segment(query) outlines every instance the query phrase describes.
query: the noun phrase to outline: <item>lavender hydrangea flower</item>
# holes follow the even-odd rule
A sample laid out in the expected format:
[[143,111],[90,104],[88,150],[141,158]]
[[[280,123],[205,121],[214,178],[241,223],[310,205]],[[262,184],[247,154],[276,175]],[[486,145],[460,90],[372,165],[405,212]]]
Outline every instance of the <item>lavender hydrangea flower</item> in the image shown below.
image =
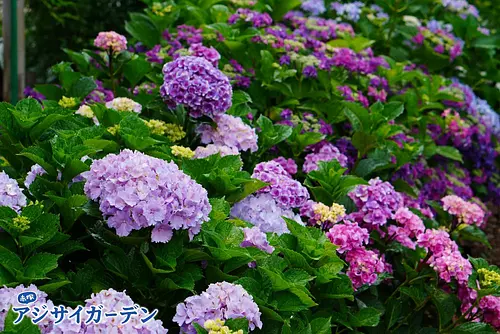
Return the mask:
[[213,127],[208,124],[203,124],[198,127],[196,131],[201,137],[201,142],[205,144],[212,143],[216,145],[221,145],[235,148],[240,151],[245,151],[249,150],[252,152],[258,151],[258,147],[257,143],[258,139],[255,130],[243,122],[241,118],[230,115],[223,114],[215,118],[216,128]]
[[243,228],[244,235],[244,239],[240,246],[243,247],[255,247],[264,251],[270,254],[274,253],[274,247],[269,244],[266,234],[261,231],[258,227],[255,226],[251,228]]
[[337,15],[341,16],[345,16],[348,20],[356,22],[360,19],[361,14],[364,4],[360,1],[356,1],[352,3],[350,3],[342,4],[338,2],[335,2],[331,4],[331,6],[332,10],[336,11]]
[[219,53],[215,48],[211,47],[206,47],[201,44],[192,44],[189,49],[190,56],[191,55],[197,57],[201,57],[207,60],[208,61],[216,68],[218,67],[219,60],[221,59],[221,55]]
[[288,173],[288,174],[292,175],[296,174],[298,169],[297,165],[294,160],[290,158],[288,159],[285,158],[281,156],[272,160],[280,164]]
[[249,329],[262,328],[262,323],[260,319],[261,313],[253,298],[241,285],[233,284],[226,282],[218,282],[220,283],[210,284],[206,291],[201,294],[186,298],[184,302],[177,305],[177,309],[173,321],[179,324],[182,333],[195,334],[196,330],[192,324],[196,323],[202,326],[208,320],[214,320],[218,319],[225,321],[229,319],[246,318],[249,322]]
[[[50,310],[54,307],[52,302],[46,298],[47,294],[39,290],[35,285],[32,284],[27,287],[23,285],[19,285],[14,288],[10,288],[6,287],[0,288],[0,331],[4,331],[5,319],[11,307],[22,307],[26,305],[19,303],[17,298],[18,294],[25,292],[31,292],[35,293],[37,298],[35,302],[30,304],[30,307],[37,307],[41,309],[42,305],[47,305]],[[51,317],[50,315],[37,324],[38,327],[43,334],[48,333],[52,333],[52,328],[53,326]],[[33,312],[28,312],[27,317],[34,317]]]
[[303,206],[309,198],[309,194],[307,190],[300,182],[293,180],[285,169],[278,163],[274,161],[270,161],[266,162],[262,162],[256,165],[252,177],[267,183],[270,183],[270,185],[258,191],[261,193],[270,193],[275,199],[278,204],[285,209]]
[[37,176],[41,176],[47,173],[46,172],[40,165],[36,164],[32,166],[25,179],[24,184],[27,190],[30,186],[33,183]]
[[316,16],[322,14],[326,11],[326,6],[325,8],[324,0],[307,0],[302,3],[301,8],[305,11],[309,12],[314,15]]
[[190,115],[196,118],[205,115],[213,118],[218,115],[225,113],[232,105],[232,88],[229,79],[220,71],[212,66],[210,62],[203,58],[190,56],[185,56],[168,63],[163,67],[164,83],[160,89],[160,93],[169,106],[173,108],[179,104],[182,104],[189,108]]
[[87,196],[93,200],[99,201],[101,212],[107,220],[108,226],[116,229],[116,233],[121,236],[128,236],[131,231],[153,226],[152,237],[152,242],[167,242],[172,238],[173,230],[187,229],[191,238],[201,230],[201,224],[208,220],[208,215],[211,210],[206,190],[177,168],[176,164],[148,156],[142,153],[126,149],[119,154],[110,154],[102,159],[93,161],[89,171],[81,174],[86,180],[84,189]]
[[0,206],[6,206],[18,212],[27,204],[27,200],[21,189],[16,181],[10,178],[3,170],[0,174]]
[[302,224],[300,217],[291,210],[287,210],[280,207],[276,202],[272,195],[268,194],[257,194],[248,196],[240,202],[234,204],[231,210],[231,217],[238,218],[244,220],[258,227],[263,232],[276,233],[279,235],[290,232],[289,231],[286,224],[282,217],[290,218]]
[[195,149],[194,154],[194,158],[197,159],[201,159],[216,154],[220,154],[221,158],[222,157],[229,155],[239,155],[239,153],[237,149],[236,148],[222,145],[217,145],[211,144],[204,147],[200,146]]
[[317,153],[311,153],[306,156],[303,167],[303,171],[306,173],[319,169],[318,163],[322,161],[326,161],[327,162],[333,160],[337,160],[343,168],[348,166],[348,159],[345,155],[340,152],[338,148],[328,142],[327,144],[323,145]]

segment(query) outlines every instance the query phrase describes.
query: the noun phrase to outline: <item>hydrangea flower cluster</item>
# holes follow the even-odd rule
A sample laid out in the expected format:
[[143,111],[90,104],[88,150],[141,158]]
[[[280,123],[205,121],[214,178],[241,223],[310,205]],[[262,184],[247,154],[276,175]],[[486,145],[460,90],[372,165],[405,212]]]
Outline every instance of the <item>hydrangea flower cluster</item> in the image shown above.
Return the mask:
[[297,173],[298,169],[297,164],[296,164],[294,159],[289,158],[287,159],[281,156],[272,160],[280,164],[285,170],[288,174],[292,176]]
[[225,321],[229,319],[244,318],[248,319],[249,323],[249,330],[253,330],[256,328],[262,328],[262,323],[260,319],[261,313],[253,298],[241,285],[233,284],[226,282],[218,282],[220,283],[210,284],[206,291],[199,295],[193,296],[186,298],[184,302],[177,305],[177,309],[173,321],[179,324],[182,333],[192,334],[196,333],[193,323],[203,326],[207,320],[214,320],[219,319]]
[[258,138],[255,129],[244,123],[241,118],[230,115],[224,114],[215,118],[216,127],[215,128],[208,124],[203,124],[198,127],[196,131],[201,137],[201,142],[205,144],[212,143],[216,145],[225,146],[235,148],[239,151],[247,151],[254,152],[258,150],[258,146],[257,144]]
[[293,180],[286,170],[278,163],[274,161],[270,161],[266,162],[262,162],[256,165],[252,177],[270,184],[270,185],[260,190],[259,193],[270,193],[275,199],[278,204],[285,209],[288,209],[302,206],[309,199],[309,194],[307,190],[300,182]]
[[412,38],[412,42],[416,47],[422,46],[426,42],[433,51],[439,54],[444,54],[445,52],[449,54],[450,62],[454,60],[462,54],[464,45],[464,42],[452,34],[452,33],[441,28],[435,29],[432,25],[431,28],[427,27],[418,27],[418,34]]
[[106,32],[100,32],[94,41],[94,45],[99,48],[106,50],[110,50],[113,52],[118,53],[127,49],[127,41],[126,37],[117,33],[113,31]]
[[224,326],[226,322],[219,319],[215,319],[217,320],[208,320],[204,323],[204,327],[207,331],[208,329],[208,334],[243,334],[243,330],[232,331],[228,326]]
[[229,155],[239,155],[239,151],[234,147],[229,147],[229,146],[209,144],[206,147],[200,146],[197,147],[194,152],[194,158],[197,159],[201,159],[216,154],[220,154],[221,158],[222,157]]
[[277,123],[293,127],[301,126],[301,133],[309,132],[313,132],[320,133],[325,135],[329,135],[333,134],[333,130],[332,126],[321,119],[316,118],[313,114],[309,113],[302,113],[301,118],[299,115],[295,114],[289,109],[283,109],[280,115],[282,119]]
[[333,203],[331,207],[329,207],[322,203],[318,203],[311,200],[308,200],[300,209],[300,216],[307,217],[309,225],[315,226],[320,225],[323,230],[328,230],[332,225],[336,223],[340,220],[345,216],[345,210],[344,206],[336,203]]
[[484,223],[485,217],[485,213],[478,204],[474,203],[468,202],[459,197],[455,195],[449,195],[441,199],[443,203],[443,209],[452,215],[456,216],[459,222],[470,225],[476,225],[480,227]]
[[403,204],[403,198],[394,188],[389,182],[382,182],[378,177],[369,181],[369,185],[360,185],[347,195],[354,201],[359,211],[349,215],[348,218],[360,223],[365,223],[372,227],[377,226],[385,225],[388,219],[392,219],[395,213]]
[[105,103],[110,101],[114,99],[114,95],[112,91],[108,89],[105,89],[102,82],[98,80],[95,81],[97,88],[90,93],[86,98],[85,96],[84,102],[85,104],[100,103]]
[[316,16],[322,14],[326,11],[326,6],[325,8],[324,0],[307,0],[302,2],[301,7],[302,10],[309,12],[314,15]]
[[208,215],[211,210],[206,190],[181,171],[174,163],[151,157],[139,152],[124,150],[118,154],[110,154],[102,159],[93,161],[89,171],[81,174],[86,180],[84,189],[87,196],[93,200],[98,200],[102,214],[106,217],[108,226],[115,228],[118,235],[123,236],[129,235],[131,231],[153,226],[152,241],[157,242],[168,242],[173,234],[173,230],[188,229],[191,238],[200,231],[202,223],[208,220]]
[[202,45],[204,44],[198,43],[196,44],[192,44],[189,49],[188,51],[190,56],[200,57],[205,59],[208,61],[216,68],[218,67],[219,61],[221,59],[221,55],[219,53],[215,48],[211,47],[206,47]]
[[337,250],[341,254],[347,251],[351,251],[360,248],[364,245],[368,244],[369,238],[369,233],[367,229],[359,227],[357,223],[353,223],[346,220],[343,224],[336,224],[325,234],[330,240],[333,244],[339,247]]
[[457,244],[452,240],[447,232],[442,230],[428,229],[417,237],[417,242],[418,246],[424,248],[428,251],[430,256],[427,262],[439,275],[445,282],[450,282],[453,277],[461,284],[466,283],[472,271],[472,264],[460,254]]
[[26,206],[27,202],[26,196],[23,193],[17,182],[9,177],[5,172],[1,171],[0,174],[0,206],[5,206],[9,207],[15,211],[18,212],[24,207]]
[[27,190],[28,188],[29,190],[30,185],[34,182],[37,176],[41,176],[47,173],[46,172],[40,165],[36,164],[32,166],[25,179],[24,184]]
[[194,158],[195,154],[194,150],[193,152],[189,147],[174,145],[169,148],[171,148],[171,152],[174,156],[184,158],[190,159]]
[[271,233],[276,233],[279,235],[289,232],[288,227],[282,217],[289,218],[301,223],[300,217],[295,215],[293,211],[289,209],[284,209],[277,204],[274,197],[267,193],[262,193],[260,194],[248,196],[241,201],[234,204],[231,210],[231,216],[234,218],[238,218],[246,221],[258,227],[262,232]]
[[119,98],[114,98],[113,100],[106,103],[106,107],[110,109],[113,109],[119,111],[141,113],[142,109],[142,105],[136,102],[131,99],[123,97],[117,97]]
[[41,102],[47,98],[42,94],[36,91],[36,90],[29,86],[26,86],[23,92],[24,96],[27,97],[31,97],[35,99],[40,102]]
[[347,252],[345,259],[349,264],[349,268],[346,273],[351,280],[354,288],[358,289],[364,285],[371,285],[377,281],[378,275],[387,271],[386,264],[382,258],[374,251],[363,248],[356,248]]
[[481,309],[483,316],[483,320],[493,326],[495,329],[500,330],[500,297],[494,296],[486,296],[481,299],[479,303],[479,308]]
[[[37,297],[36,301],[29,306],[41,308],[42,310],[42,305],[47,305],[49,309],[53,307],[52,301],[48,300],[45,292],[39,290],[35,285],[32,284],[28,286],[19,285],[14,288],[10,288],[6,287],[0,288],[0,331],[4,331],[5,319],[11,307],[23,307],[24,305],[18,302],[17,295],[27,291],[35,293]],[[42,334],[52,333],[53,324],[50,315],[37,324]],[[26,315],[29,317],[34,317],[31,312]]]
[[259,229],[261,228],[255,226],[251,228],[243,228],[244,235],[244,239],[240,246],[243,247],[255,247],[264,251],[270,254],[274,253],[274,247],[269,244],[266,234]]
[[389,236],[400,243],[404,246],[411,249],[416,249],[416,244],[414,240],[421,234],[425,232],[425,226],[420,218],[406,207],[402,207],[397,210],[394,216],[394,218],[399,225],[400,226],[392,225],[388,226],[388,232]]
[[341,4],[343,3],[337,2],[333,2],[331,5],[332,10],[334,10],[337,14],[337,15],[347,19],[348,20],[356,22],[360,19],[361,14],[364,4],[360,1],[354,1],[356,2]]
[[79,107],[79,109],[74,113],[76,114],[86,118],[92,119],[93,123],[98,126],[100,124],[98,120],[90,106],[84,104]]
[[229,25],[235,24],[237,21],[242,20],[246,22],[251,22],[255,28],[259,28],[268,26],[272,24],[272,20],[271,16],[267,13],[262,13],[245,8],[238,8],[235,14],[231,15],[228,20]]
[[334,160],[338,161],[342,167],[347,167],[348,159],[345,155],[340,152],[339,149],[332,144],[327,143],[321,147],[318,152],[314,152],[306,155],[305,160],[303,166],[303,171],[306,173],[319,169],[318,163],[322,161],[326,162]]
[[164,83],[160,89],[160,93],[169,106],[173,108],[178,105],[182,104],[189,108],[191,117],[200,117],[204,115],[212,118],[225,112],[231,107],[232,101],[232,88],[228,78],[220,71],[212,66],[212,64],[203,58],[190,56],[185,56],[168,63],[163,67]]

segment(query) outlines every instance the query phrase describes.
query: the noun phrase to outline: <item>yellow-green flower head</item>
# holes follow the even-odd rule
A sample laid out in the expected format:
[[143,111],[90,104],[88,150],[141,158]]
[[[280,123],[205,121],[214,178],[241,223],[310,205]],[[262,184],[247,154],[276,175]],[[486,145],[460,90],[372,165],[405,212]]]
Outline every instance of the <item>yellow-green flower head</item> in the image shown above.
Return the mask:
[[30,227],[30,220],[27,218],[23,216],[19,216],[14,218],[13,219],[12,224],[15,229],[21,232],[23,232],[29,229]]
[[61,107],[66,108],[72,108],[76,106],[78,104],[76,99],[73,97],[67,97],[63,96],[59,101],[58,103]]
[[161,135],[165,134],[166,126],[165,127],[166,123],[164,121],[152,119],[148,121],[144,120],[144,122],[149,129],[152,134]]
[[171,151],[174,156],[186,158],[191,159],[194,157],[195,153],[190,148],[181,146],[179,146],[175,145],[171,147]]
[[186,136],[186,132],[185,131],[184,132],[181,125],[171,123],[167,123],[166,125],[165,123],[165,133],[168,138],[173,142],[178,141],[182,139]]
[[118,131],[120,128],[119,124],[116,125],[111,127],[106,128],[108,129],[106,130],[113,135],[116,135]]
[[173,6],[171,5],[165,4],[167,3],[154,2],[151,9],[152,11],[155,15],[163,17],[166,14],[171,12],[173,8]]
[[500,286],[500,274],[494,271],[484,268],[482,268],[477,271],[480,275],[481,279],[480,280],[481,284],[486,287],[491,286],[495,284],[499,286]]
[[331,207],[329,207],[322,203],[315,204],[313,209],[316,217],[319,217],[319,222],[336,222],[345,215],[346,211],[344,206],[336,203],[333,203]]
[[207,332],[210,334],[243,334],[243,330],[234,331],[230,330],[228,326],[224,326],[226,322],[220,319],[215,319],[217,320],[207,320],[204,324],[204,328],[209,331]]

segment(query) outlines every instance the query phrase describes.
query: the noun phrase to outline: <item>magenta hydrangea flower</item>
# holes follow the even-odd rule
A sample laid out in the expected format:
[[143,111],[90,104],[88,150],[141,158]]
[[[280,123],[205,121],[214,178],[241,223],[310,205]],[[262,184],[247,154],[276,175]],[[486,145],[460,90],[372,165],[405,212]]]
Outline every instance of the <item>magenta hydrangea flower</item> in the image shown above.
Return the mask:
[[455,195],[450,195],[442,198],[441,200],[443,203],[443,209],[447,212],[457,217],[459,222],[464,224],[482,226],[485,220],[485,213],[478,204],[474,203],[468,202],[459,197]]
[[420,218],[408,209],[408,208],[404,207],[399,209],[398,210],[393,218],[398,222],[400,226],[390,225],[388,228],[388,235],[395,240],[402,244],[402,245],[411,249],[415,249],[416,245],[415,238],[417,237],[425,231],[425,226]]
[[210,62],[203,58],[191,56],[186,56],[177,58],[177,59],[164,65],[163,69],[164,79],[164,83],[160,89],[160,93],[169,106],[173,108],[179,104],[182,104],[189,108],[191,117],[200,117],[204,115],[212,118],[225,112],[232,106],[232,88],[229,79],[220,71],[214,67]]
[[299,216],[295,215],[293,211],[288,209],[284,209],[278,205],[273,196],[267,193],[262,193],[260,194],[252,195],[248,196],[241,201],[234,204],[231,210],[231,217],[238,218],[244,220],[258,227],[263,232],[277,233],[279,235],[290,232],[289,231],[286,224],[282,217],[290,218],[300,223],[302,223]]
[[221,158],[222,157],[229,155],[239,155],[239,151],[234,147],[230,147],[222,145],[217,145],[211,144],[204,147],[200,146],[195,149],[194,154],[194,158],[197,159],[201,159],[216,154],[220,154]]
[[335,224],[326,234],[332,243],[339,247],[337,250],[339,253],[343,253],[347,251],[351,251],[358,248],[362,247],[363,244],[368,244],[369,238],[369,233],[367,229],[359,227],[357,223],[353,223],[346,220],[343,224]]
[[484,322],[488,323],[494,327],[495,329],[500,330],[500,297],[494,296],[486,296],[481,299],[479,303],[479,307],[483,314],[483,318]]
[[449,283],[453,277],[458,281],[459,284],[466,284],[470,275],[472,274],[472,266],[470,262],[461,255],[459,251],[452,251],[450,252],[446,252],[433,256],[429,261],[429,265],[439,274],[440,278]]
[[300,182],[293,180],[285,169],[278,163],[274,161],[270,161],[266,162],[262,162],[256,165],[252,177],[267,183],[270,183],[270,185],[258,191],[261,193],[270,193],[276,200],[279,205],[286,209],[303,206],[309,198],[309,194],[307,190]]
[[253,330],[256,328],[262,328],[262,323],[260,319],[261,313],[253,298],[241,285],[233,284],[226,282],[218,282],[220,283],[210,284],[207,290],[198,295],[193,296],[186,298],[184,302],[177,305],[176,314],[172,320],[180,325],[182,333],[193,334],[197,333],[192,323],[196,323],[202,326],[208,320],[214,320],[219,319],[225,321],[229,319],[246,318],[249,322],[249,330]]
[[370,225],[378,226],[386,224],[388,219],[392,219],[395,213],[403,204],[403,198],[394,188],[389,182],[382,182],[378,177],[369,181],[369,185],[360,185],[347,195],[354,201],[359,211],[348,215],[348,219],[352,219],[360,223],[364,222]]
[[15,180],[10,178],[5,172],[1,171],[0,174],[0,206],[6,206],[18,212],[27,204],[27,200],[21,189],[18,184]]
[[127,49],[127,41],[126,37],[117,33],[113,31],[106,32],[100,32],[94,41],[94,45],[99,48],[106,50],[110,50],[116,53],[123,51]]
[[206,47],[199,43],[195,44],[192,44],[189,49],[188,52],[189,50],[190,55],[197,57],[201,57],[207,60],[208,61],[216,68],[218,67],[219,60],[221,59],[221,55],[219,53],[215,48],[211,47]]
[[322,146],[318,152],[307,154],[303,166],[303,171],[306,173],[319,169],[318,163],[321,161],[327,162],[333,160],[337,160],[342,167],[347,167],[348,162],[348,158],[343,154],[339,150],[339,149],[332,144],[328,143]]
[[434,254],[434,255],[449,251],[458,251],[458,247],[454,241],[450,239],[449,233],[443,230],[427,229],[424,233],[420,234],[417,238],[417,242],[418,246],[424,248],[428,251]]
[[270,254],[274,253],[274,247],[269,244],[266,234],[261,231],[258,226],[255,226],[251,228],[243,228],[244,235],[244,239],[240,246],[243,247],[255,247],[264,251]]
[[354,289],[358,289],[364,285],[371,285],[377,281],[378,275],[386,271],[386,265],[384,260],[376,253],[363,247],[364,248],[357,248],[347,252],[345,260],[349,263],[349,267],[346,273],[352,282]]
[[116,229],[116,233],[121,236],[128,236],[131,231],[153,226],[152,242],[167,242],[172,238],[173,230],[187,229],[191,238],[201,230],[201,224],[206,221],[211,210],[206,190],[181,171],[175,163],[169,162],[126,149],[119,154],[110,154],[102,159],[93,161],[89,171],[81,174],[86,180],[84,189],[87,196],[93,200],[99,201],[101,211],[109,226]]
[[259,13],[261,12],[251,10],[247,8],[238,8],[235,14],[231,15],[228,20],[229,25],[235,24],[237,21],[242,20],[246,22],[251,22],[255,28],[259,28],[271,25],[273,21],[271,17],[268,13]]
[[216,117],[215,118],[216,128],[208,124],[203,124],[198,127],[196,131],[201,137],[201,142],[205,144],[214,143],[212,144],[224,146],[233,147],[240,151],[249,151],[254,152],[258,150],[258,146],[257,144],[258,138],[255,129],[244,123],[241,118],[230,115],[224,114]]
[[287,159],[281,156],[272,160],[280,164],[285,170],[291,176],[297,173],[298,169],[297,164],[296,164],[294,159],[289,158]]
[[[30,307],[37,307],[42,310],[42,305],[46,305],[50,310],[54,307],[53,303],[47,299],[47,294],[39,290],[35,285],[32,284],[27,287],[23,285],[19,285],[14,288],[10,288],[6,287],[0,288],[0,331],[4,331],[4,325],[7,314],[11,307],[24,307],[25,305],[18,302],[18,294],[25,292],[31,292],[35,293],[37,298],[35,302],[30,304]],[[53,320],[50,315],[37,324],[38,327],[43,334],[52,332]],[[33,319],[35,317],[32,312],[29,312],[25,315]]]

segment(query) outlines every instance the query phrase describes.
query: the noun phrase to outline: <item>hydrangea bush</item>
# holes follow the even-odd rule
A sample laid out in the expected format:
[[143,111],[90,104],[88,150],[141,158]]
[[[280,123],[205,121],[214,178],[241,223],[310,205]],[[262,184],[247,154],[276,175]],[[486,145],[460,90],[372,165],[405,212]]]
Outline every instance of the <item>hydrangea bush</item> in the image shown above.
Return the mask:
[[[57,81],[28,88],[28,97],[14,105],[0,103],[0,328],[9,333],[321,333],[491,333],[500,330],[500,269],[484,259],[471,257],[471,247],[490,246],[484,230],[500,201],[499,151],[500,120],[491,101],[495,70],[487,67],[495,58],[499,44],[476,8],[466,0],[418,1],[231,0],[225,1],[145,1],[149,7],[142,13],[133,13],[125,24],[126,36],[111,32],[100,32],[89,50],[65,50],[69,59],[50,69]],[[147,324],[136,319],[125,326],[114,321],[78,325],[49,317],[35,326],[29,318],[14,326],[17,293],[35,291],[41,304],[77,307],[101,304],[111,310],[136,304],[159,313]]]

